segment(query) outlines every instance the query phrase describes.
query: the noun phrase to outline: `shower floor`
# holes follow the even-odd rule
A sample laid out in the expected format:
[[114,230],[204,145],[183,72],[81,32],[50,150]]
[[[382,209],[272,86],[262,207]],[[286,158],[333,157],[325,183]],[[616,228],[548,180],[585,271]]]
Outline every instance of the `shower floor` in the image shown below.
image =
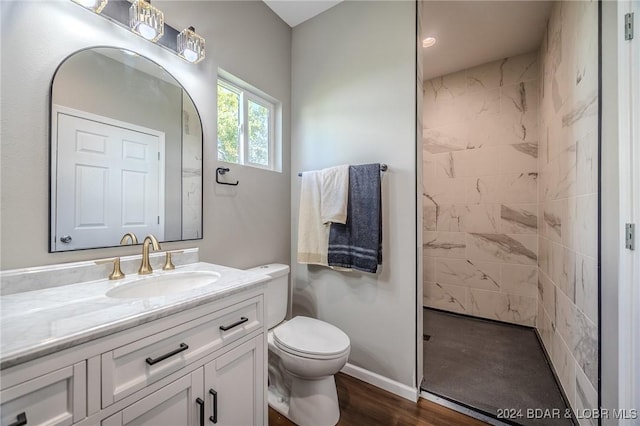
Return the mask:
[[[424,379],[421,386],[422,390],[450,400],[511,424],[532,425],[538,426],[573,425],[572,421],[564,418],[567,408],[543,351],[533,329],[502,323],[482,320],[424,308]],[[505,414],[509,417],[510,421],[506,421]]]

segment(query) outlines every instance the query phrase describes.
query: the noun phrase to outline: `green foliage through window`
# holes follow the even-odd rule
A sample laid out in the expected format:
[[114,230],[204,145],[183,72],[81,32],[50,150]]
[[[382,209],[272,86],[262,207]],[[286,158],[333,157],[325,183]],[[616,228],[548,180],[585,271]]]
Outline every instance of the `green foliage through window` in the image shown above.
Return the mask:
[[218,85],[218,159],[222,161],[237,163],[239,162],[240,134],[240,107],[240,97],[239,93],[234,92],[219,84]]
[[225,80],[219,79],[217,88],[218,120],[218,159],[227,162],[252,165],[269,168],[273,168],[272,153],[274,133],[274,105],[251,91],[242,88]]
[[258,164],[268,166],[269,164],[269,109],[250,100],[248,103],[249,107],[248,115],[249,121],[249,153],[248,158],[250,163]]

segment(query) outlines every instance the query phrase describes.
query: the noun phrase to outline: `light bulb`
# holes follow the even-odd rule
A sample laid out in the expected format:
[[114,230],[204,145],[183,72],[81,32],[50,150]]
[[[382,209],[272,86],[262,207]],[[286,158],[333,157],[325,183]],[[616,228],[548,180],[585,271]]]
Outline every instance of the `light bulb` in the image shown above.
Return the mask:
[[132,31],[138,34],[144,38],[153,42],[157,41],[164,35],[164,14],[158,9],[153,6],[148,2],[144,0],[134,0],[129,10],[129,25]]
[[203,60],[205,56],[205,41],[203,37],[195,33],[195,28],[192,26],[185,29],[179,33],[176,40],[177,48],[176,50],[179,56],[180,56],[188,62],[196,64]]
[[155,29],[144,23],[140,23],[138,27],[138,31],[142,37],[143,37],[148,40],[153,40],[156,36],[157,33]]
[[431,47],[436,44],[437,41],[435,37],[428,37],[424,39],[422,43],[424,49],[425,48]]
[[190,62],[195,62],[198,58],[198,54],[192,50],[190,49],[186,49],[183,51],[183,55],[186,60]]

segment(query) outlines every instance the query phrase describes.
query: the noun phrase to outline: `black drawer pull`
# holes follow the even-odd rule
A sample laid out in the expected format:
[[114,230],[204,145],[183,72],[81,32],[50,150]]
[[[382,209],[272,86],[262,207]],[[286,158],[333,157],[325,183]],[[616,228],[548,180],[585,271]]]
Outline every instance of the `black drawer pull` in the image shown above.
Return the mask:
[[209,419],[213,424],[217,423],[217,418],[218,414],[217,405],[218,400],[217,397],[217,393],[215,390],[211,389],[210,388],[209,392],[213,397],[213,415],[209,417]]
[[199,422],[200,426],[204,426],[204,416],[205,418],[204,409],[204,401],[200,398],[198,397],[196,400],[196,404],[200,405],[199,406],[199,414],[200,418]]
[[149,356],[146,360],[146,364],[153,365],[166,359],[170,357],[188,349],[189,347],[186,343],[181,343],[179,348],[175,350],[163,355],[156,358],[157,359],[153,359]]
[[227,331],[246,322],[247,322],[250,320],[246,317],[240,317],[242,318],[238,321],[234,323],[227,326],[222,326],[222,324],[219,328],[223,331]]
[[13,423],[8,426],[23,426],[27,424],[27,421],[26,412],[22,412],[16,416],[16,422]]

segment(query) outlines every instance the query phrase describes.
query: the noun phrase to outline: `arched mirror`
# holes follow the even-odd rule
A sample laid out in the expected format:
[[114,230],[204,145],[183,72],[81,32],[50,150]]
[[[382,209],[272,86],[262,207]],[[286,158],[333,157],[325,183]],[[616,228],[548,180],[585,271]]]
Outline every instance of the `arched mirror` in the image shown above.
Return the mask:
[[176,79],[156,63],[136,53],[118,48],[98,47],[79,51],[64,60],[54,75],[51,93],[51,157],[50,252],[118,246],[124,233],[133,232],[141,239],[152,233],[161,241],[202,239],[202,150],[203,138],[201,120],[192,99]]

